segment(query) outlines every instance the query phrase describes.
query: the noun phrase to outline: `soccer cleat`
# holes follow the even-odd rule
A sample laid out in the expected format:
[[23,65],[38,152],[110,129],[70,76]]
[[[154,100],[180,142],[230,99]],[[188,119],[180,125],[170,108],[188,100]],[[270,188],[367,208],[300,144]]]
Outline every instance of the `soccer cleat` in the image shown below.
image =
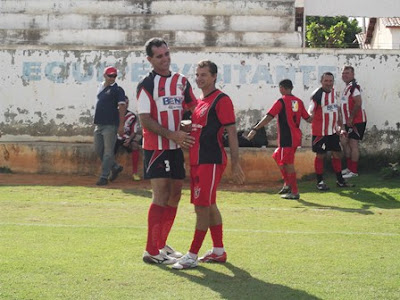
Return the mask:
[[111,174],[109,178],[110,181],[114,181],[118,176],[120,172],[121,173],[123,169],[123,167],[122,166],[118,166],[116,169],[112,169],[111,172]]
[[286,194],[285,194],[280,197],[284,199],[295,200],[300,199],[300,194],[298,193],[296,194],[290,193]]
[[198,266],[198,262],[197,258],[195,259],[190,256],[189,253],[187,253],[179,259],[177,261],[172,267],[174,269],[180,269],[178,270],[185,269],[194,268]]
[[227,259],[227,253],[225,252],[221,255],[214,254],[212,250],[209,250],[203,257],[199,258],[199,261],[204,263],[208,262],[212,262],[225,263]]
[[161,252],[157,255],[150,255],[146,250],[143,255],[143,260],[145,263],[154,264],[161,264],[168,265],[176,263],[177,259],[175,258],[170,257],[163,252]]
[[132,180],[135,181],[140,181],[141,179],[141,177],[139,175],[135,173],[135,174],[132,175]]
[[349,173],[343,175],[343,178],[346,179],[356,177],[358,176],[358,173],[354,173],[350,171]]
[[320,181],[322,182],[319,182],[316,186],[319,191],[325,191],[329,190],[329,187],[323,182],[325,181]]
[[108,180],[105,178],[101,177],[96,183],[96,185],[101,186],[107,185],[108,184]]
[[167,245],[165,245],[164,248],[160,249],[160,252],[162,252],[166,254],[168,256],[174,258],[180,258],[184,255],[182,253],[175,250],[171,247]]
[[350,187],[354,187],[355,185],[350,183],[344,182],[346,181],[341,182],[337,181],[336,184],[338,187],[343,188]]
[[286,194],[291,192],[291,187],[286,185],[284,185],[278,193],[279,194]]
[[346,168],[341,171],[342,175],[348,174],[350,171],[348,168]]

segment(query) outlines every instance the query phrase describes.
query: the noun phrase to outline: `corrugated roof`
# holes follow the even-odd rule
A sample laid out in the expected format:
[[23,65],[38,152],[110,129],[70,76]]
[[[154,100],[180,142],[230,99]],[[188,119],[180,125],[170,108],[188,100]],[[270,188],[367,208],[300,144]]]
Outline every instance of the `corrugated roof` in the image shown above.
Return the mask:
[[400,27],[400,17],[393,17],[391,18],[382,18],[382,22],[384,26],[389,27]]

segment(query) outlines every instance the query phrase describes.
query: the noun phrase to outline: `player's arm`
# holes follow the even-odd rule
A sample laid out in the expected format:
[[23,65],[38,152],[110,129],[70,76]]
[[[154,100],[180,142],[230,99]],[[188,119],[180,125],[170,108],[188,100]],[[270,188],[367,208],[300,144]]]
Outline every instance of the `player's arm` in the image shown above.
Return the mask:
[[311,97],[310,102],[310,103],[307,111],[311,118],[311,122],[312,121],[314,117],[314,111],[315,113],[316,104],[315,102]]
[[225,126],[228,136],[228,140],[230,149],[231,157],[231,161],[232,175],[234,179],[234,181],[240,184],[243,184],[245,179],[244,173],[239,163],[239,145],[237,136],[237,132],[236,125],[232,124],[230,125]]
[[270,115],[271,114],[266,114],[250,131],[247,136],[248,141],[249,140],[253,139],[255,135],[257,130],[260,129],[265,126],[272,120],[274,119],[274,116]]
[[190,134],[180,130],[178,131],[171,131],[161,126],[158,122],[153,119],[149,113],[140,113],[139,116],[140,122],[143,128],[168,139],[173,140],[177,144],[184,148],[190,148],[194,143],[195,138],[189,135]]
[[358,111],[361,109],[362,102],[361,95],[356,95],[358,96],[353,96],[354,104],[353,108],[348,119],[347,124],[348,126],[352,126],[353,124],[353,120]]

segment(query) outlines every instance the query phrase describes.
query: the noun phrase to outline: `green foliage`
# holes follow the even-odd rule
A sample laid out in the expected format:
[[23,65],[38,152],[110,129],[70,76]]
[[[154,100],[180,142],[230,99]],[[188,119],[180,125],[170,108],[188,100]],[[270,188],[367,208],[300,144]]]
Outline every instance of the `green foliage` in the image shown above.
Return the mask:
[[[336,189],[334,176],[328,176],[327,181],[332,190],[324,193],[316,191],[314,182],[299,182],[301,199],[297,201],[282,200],[275,192],[279,189],[267,190],[245,185],[240,192],[222,190],[218,192],[218,202],[224,221],[224,240],[228,255],[227,264],[202,264],[196,269],[177,271],[168,266],[153,266],[144,264],[141,258],[146,240],[146,229],[148,208],[151,201],[151,192],[138,186],[126,189],[73,186],[0,185],[0,299],[105,299],[283,299],[397,299],[400,263],[398,252],[400,245],[400,188],[397,180],[384,180],[375,174],[364,174],[351,180],[357,187],[349,189]],[[188,183],[186,182],[176,220],[168,242],[183,253],[189,248],[193,235],[195,216],[189,198]],[[208,232],[200,255],[213,246]]]
[[0,173],[12,173],[11,169],[7,167],[0,167]]
[[361,28],[358,26],[358,22],[354,19],[350,21],[348,17],[307,17],[306,22],[306,46],[312,48],[357,48],[359,43],[355,42],[356,34],[361,32]]
[[400,176],[399,163],[389,163],[389,166],[381,169],[380,173],[382,177],[382,178],[387,179],[396,178]]

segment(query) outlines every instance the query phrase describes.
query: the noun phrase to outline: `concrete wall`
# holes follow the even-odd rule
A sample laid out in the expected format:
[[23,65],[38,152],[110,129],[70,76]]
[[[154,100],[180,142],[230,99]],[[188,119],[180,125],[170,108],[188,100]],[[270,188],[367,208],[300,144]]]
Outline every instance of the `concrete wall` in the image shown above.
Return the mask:
[[[356,77],[362,85],[362,97],[368,114],[367,137],[371,141],[363,145],[374,151],[389,148],[398,149],[400,138],[398,134],[400,129],[400,90],[399,77],[400,51],[383,51],[377,52],[357,50],[302,50],[274,49],[267,52],[247,52],[231,49],[231,52],[197,52],[179,51],[172,54],[173,63],[172,68],[187,75],[195,88],[195,93],[200,94],[194,83],[194,65],[201,59],[208,58],[218,63],[220,72],[217,85],[224,90],[232,97],[236,111],[239,129],[247,129],[264,115],[266,111],[279,96],[277,85],[281,79],[288,78],[292,79],[295,85],[294,94],[305,100],[306,104],[313,90],[319,86],[319,77],[325,71],[332,71],[336,76],[336,89],[339,94],[343,87],[340,77],[340,68],[347,63],[356,67]],[[116,66],[120,72],[118,82],[126,91],[130,98],[134,99],[137,82],[151,69],[142,51],[106,51],[26,50],[0,50],[0,64],[3,70],[0,74],[0,125],[4,135],[2,141],[48,141],[91,142],[93,113],[98,83],[102,80],[102,71],[105,65],[111,64]],[[310,126],[304,123],[302,127],[304,131],[304,145],[308,145],[310,137]],[[275,124],[268,126],[269,139],[272,143],[276,139]],[[135,110],[135,101],[131,101],[131,109]]]
[[39,0],[22,1],[0,0],[0,43],[4,45],[24,45],[65,49],[88,47],[92,49],[99,47],[106,49],[122,49],[127,47],[143,45],[146,40],[154,36],[162,36],[176,46],[193,48],[231,46],[297,47],[301,46],[301,35],[294,30],[294,0],[232,0],[228,1],[198,0],[169,0],[163,1],[133,0],[129,1],[121,0],[59,0],[55,1]]
[[[28,143],[30,142],[10,143],[5,142],[0,144],[0,167],[6,167],[17,173],[48,174],[64,174],[95,175],[100,173],[100,161],[93,152],[93,145],[82,143],[56,143],[40,142]],[[264,183],[272,181],[278,181],[281,177],[280,172],[271,156],[273,152],[273,148],[240,148],[240,162],[246,177],[246,183]],[[313,166],[314,154],[310,151],[306,149],[298,149],[296,156],[296,167],[298,177],[312,173],[314,170]],[[131,161],[130,156],[125,151],[117,154],[117,161],[124,166],[122,176],[131,176]],[[226,182],[232,180],[230,162],[227,167],[222,181]],[[143,174],[142,156],[139,157],[139,174]],[[189,160],[187,151],[185,151],[186,170],[189,171],[190,167],[187,163]],[[228,156],[230,156],[228,148]]]

